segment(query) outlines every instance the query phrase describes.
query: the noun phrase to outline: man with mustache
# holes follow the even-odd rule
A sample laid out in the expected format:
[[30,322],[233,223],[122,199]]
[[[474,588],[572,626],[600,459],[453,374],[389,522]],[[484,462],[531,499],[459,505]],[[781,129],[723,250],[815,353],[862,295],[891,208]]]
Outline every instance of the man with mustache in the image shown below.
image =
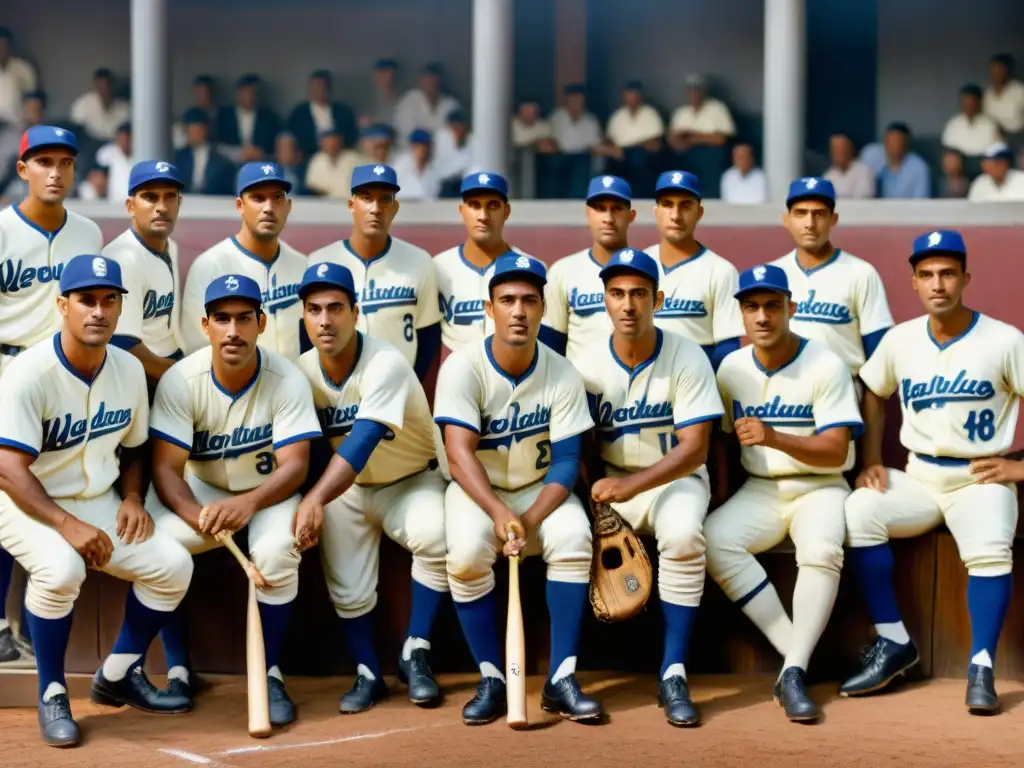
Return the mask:
[[187,355],[209,344],[202,323],[205,313],[205,290],[214,279],[233,273],[247,276],[260,286],[265,329],[259,339],[260,346],[276,353],[293,362],[299,358],[302,312],[298,289],[308,258],[280,240],[292,207],[291,185],[280,166],[272,162],[251,162],[238,171],[236,207],[243,221],[239,233],[220,242],[198,256],[189,268],[183,293],[181,332],[184,351]]
[[[94,222],[65,208],[64,202],[73,189],[78,148],[76,136],[68,130],[47,125],[28,128],[21,136],[17,173],[28,186],[28,195],[22,202],[0,211],[0,375],[16,356],[29,347],[49,338],[59,330],[61,321],[57,309],[58,283],[67,262],[76,255],[99,253],[103,246],[102,232]],[[16,637],[7,621],[5,607],[13,569],[13,558],[0,548],[0,662],[17,666],[32,665],[31,645],[23,623]]]
[[[250,558],[272,586],[257,592],[264,637],[272,725],[285,725],[295,720],[295,708],[285,689],[278,664],[296,593],[301,551],[315,544],[320,522],[299,510],[299,490],[308,473],[310,441],[322,435],[307,380],[294,363],[256,343],[267,326],[262,287],[246,275],[230,274],[215,279],[206,287],[202,327],[210,343],[173,366],[160,380],[151,413],[150,434],[154,438],[153,461],[154,486],[147,501],[158,531],[164,531],[194,555],[222,546],[216,535],[220,530],[233,533],[247,527]],[[193,698],[194,688],[182,624],[174,621],[163,634],[171,690]]]

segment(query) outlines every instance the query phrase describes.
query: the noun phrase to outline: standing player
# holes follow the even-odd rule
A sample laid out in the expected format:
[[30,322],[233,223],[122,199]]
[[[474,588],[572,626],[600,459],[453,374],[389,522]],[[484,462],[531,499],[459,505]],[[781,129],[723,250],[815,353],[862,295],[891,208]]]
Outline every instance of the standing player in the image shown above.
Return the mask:
[[[990,713],[998,709],[993,670],[996,648],[1011,595],[1012,550],[1018,514],[1016,483],[1024,480],[1023,463],[999,457],[1012,446],[1020,398],[1024,391],[1024,337],[1018,329],[963,306],[961,295],[970,282],[965,244],[959,231],[939,230],[915,238],[911,256],[912,284],[928,314],[898,325],[885,338],[862,369],[866,430],[864,464],[856,489],[846,501],[848,552],[878,634],[860,672],[841,685],[840,696],[862,695],[880,690],[918,661],[918,652],[901,620],[893,587],[893,557],[887,540],[921,535],[945,521],[968,571],[967,603],[971,628],[971,652],[965,703],[972,714]],[[898,391],[902,412],[901,443],[910,451],[905,471],[884,468],[881,454],[885,399]]]
[[541,554],[547,564],[547,598],[551,628],[550,670],[542,694],[542,708],[575,720],[594,720],[603,716],[600,702],[583,695],[575,675],[580,628],[588,597],[592,552],[591,523],[579,499],[571,492],[578,477],[581,435],[593,426],[582,381],[570,363],[536,340],[544,308],[545,265],[527,255],[509,254],[497,259],[485,309],[494,323],[495,334],[448,357],[439,372],[435,401],[435,421],[442,426],[453,481],[447,487],[445,506],[448,574],[457,614],[482,678],[475,695],[462,709],[465,724],[485,724],[506,712],[506,696],[496,620],[493,564],[499,554]]
[[[751,348],[734,351],[722,362],[717,375],[726,413],[722,429],[737,434],[743,465],[750,477],[705,523],[708,572],[786,659],[773,694],[791,721],[815,721],[821,713],[806,691],[804,676],[813,651],[827,623],[837,594],[843,558],[844,502],[850,489],[842,473],[853,467],[854,440],[863,429],[852,379],[840,357],[819,343],[802,339],[790,330],[789,320],[796,311],[784,270],[762,265],[740,274],[737,296]],[[793,617],[791,622],[756,555],[780,543],[788,534],[795,546],[798,574],[793,595]]]
[[665,295],[664,302],[655,315],[655,322],[658,327],[679,333],[702,346],[715,370],[727,354],[739,348],[744,326],[734,296],[739,275],[732,264],[697,241],[694,232],[703,215],[700,181],[694,174],[683,171],[666,171],[659,176],[655,190],[655,218],[661,241],[645,250],[659,264],[660,286]]
[[657,262],[645,253],[628,249],[616,253],[600,274],[605,283],[605,302],[614,327],[611,338],[588,347],[578,362],[596,424],[596,435],[605,478],[590,478],[592,499],[610,504],[638,533],[654,533],[659,551],[658,586],[665,626],[665,638],[659,699],[669,723],[678,726],[698,726],[700,716],[691,699],[684,666],[694,617],[704,589],[705,543],[702,528],[710,500],[709,478],[705,467],[713,425],[724,413],[711,364],[696,344],[681,336],[655,327],[655,314],[663,302]]
[[409,630],[398,664],[400,680],[408,684],[410,701],[423,705],[437,702],[441,694],[429,665],[430,636],[436,613],[449,590],[445,558],[444,510],[445,482],[437,468],[435,432],[426,396],[409,363],[391,344],[356,331],[358,311],[353,278],[347,267],[325,262],[308,267],[301,286],[306,331],[317,348],[304,354],[298,362],[310,383],[322,427],[335,452],[323,474],[302,501],[301,518],[307,508],[324,523],[320,552],[331,599],[343,624],[358,676],[352,689],[340,701],[342,713],[363,712],[388,693],[374,649],[373,613],[377,598],[380,539],[382,531],[412,554],[412,606]]
[[440,352],[441,334],[436,273],[432,259],[425,250],[388,234],[399,208],[395,193],[400,189],[394,169],[385,164],[356,166],[353,172],[348,207],[354,221],[351,238],[330,244],[312,253],[309,258],[310,263],[333,262],[348,268],[354,277],[360,309],[359,329],[372,337],[388,341],[404,355],[422,382]]
[[129,292],[112,343],[131,352],[142,362],[150,381],[156,382],[171,365],[182,356],[179,328],[180,305],[176,300],[179,294],[178,246],[171,238],[179,213],[184,182],[177,167],[162,161],[143,161],[134,165],[130,172],[126,209],[131,218],[131,227],[104,248],[103,255],[120,263]]
[[[78,147],[75,135],[64,129],[46,125],[29,128],[21,137],[17,173],[27,183],[28,195],[20,204],[11,206],[0,212],[0,376],[14,357],[29,347],[48,338],[60,328],[60,318],[56,308],[58,282],[67,261],[76,255],[99,253],[103,242],[99,227],[92,221],[66,209],[63,203],[73,188]],[[13,558],[0,548],[0,663],[19,664],[30,660],[30,644],[27,637],[15,638],[7,622],[5,606],[13,569]],[[26,635],[23,625],[19,634]]]
[[830,239],[832,229],[838,222],[835,191],[831,182],[823,178],[809,177],[795,180],[790,184],[782,221],[796,245],[796,249],[772,263],[785,271],[794,296],[796,313],[793,317],[792,330],[803,337],[820,342],[839,355],[854,376],[894,322],[889,309],[883,283],[875,268],[869,263],[833,246]]
[[101,256],[79,255],[63,265],[57,304],[63,327],[51,338],[35,344],[8,365],[0,393],[0,542],[28,572],[25,619],[30,624],[38,671],[38,716],[43,742],[59,748],[77,745],[81,733],[71,714],[64,665],[75,602],[89,567],[135,583],[128,593],[123,624],[113,649],[93,678],[91,697],[95,702],[119,707],[126,704],[153,713],[186,712],[188,699],[155,688],[147,679],[141,665],[143,654],[187,591],[192,573],[191,557],[178,543],[153,529],[153,522],[142,505],[144,486],[141,446],[146,442],[149,410],[145,375],[140,363],[126,352],[108,345],[118,321],[124,291],[118,264]]
[[241,216],[242,226],[238,234],[222,241],[198,256],[189,269],[183,293],[181,332],[186,355],[209,344],[205,331],[205,292],[212,281],[227,274],[246,275],[261,287],[265,329],[259,339],[260,346],[294,362],[300,354],[301,303],[298,297],[298,287],[307,264],[307,258],[280,239],[292,207],[289,195],[292,185],[278,164],[254,161],[243,166],[238,172],[236,207]]
[[[272,586],[257,593],[268,669],[271,724],[281,726],[295,720],[295,707],[286,692],[278,665],[292,606],[298,590],[299,548],[311,546],[310,532],[318,530],[319,523],[297,514],[299,489],[308,472],[309,441],[321,435],[308,383],[296,366],[277,354],[256,344],[268,321],[262,309],[263,289],[253,280],[243,275],[230,274],[215,279],[206,289],[203,327],[210,344],[177,363],[160,379],[151,413],[150,433],[154,440],[153,474],[155,486],[147,503],[158,529],[173,537],[194,555],[220,546],[216,533],[248,528],[249,551],[254,563]],[[180,623],[174,622],[163,635],[171,689],[192,697],[187,647]]]
[[631,208],[631,189],[626,181],[618,177],[605,175],[591,179],[586,199],[587,220],[593,242],[590,248],[560,259],[552,265],[545,291],[545,313],[539,339],[573,362],[589,344],[607,339],[613,328],[605,308],[603,283],[599,271],[607,264],[613,253],[627,247],[628,228],[635,218],[637,212]]

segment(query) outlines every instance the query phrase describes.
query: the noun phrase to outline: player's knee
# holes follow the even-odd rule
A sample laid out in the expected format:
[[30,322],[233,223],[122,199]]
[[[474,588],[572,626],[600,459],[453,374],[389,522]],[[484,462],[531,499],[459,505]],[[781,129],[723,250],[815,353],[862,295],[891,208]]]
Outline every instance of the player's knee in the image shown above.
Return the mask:
[[823,539],[817,539],[804,542],[797,546],[796,559],[798,566],[806,566],[815,567],[840,573],[843,563],[843,548],[840,542]]
[[351,589],[336,588],[331,589],[330,596],[337,615],[343,619],[354,619],[369,613],[376,607],[378,598],[376,590],[372,589],[359,591]]
[[445,534],[443,515],[424,515],[420,518],[413,515],[407,525],[407,547],[412,555],[430,560],[439,559],[443,561],[447,553],[447,544]]
[[1006,575],[1012,573],[1012,548],[1008,543],[1004,546],[1000,546],[988,551],[980,552],[963,553],[962,560],[970,576],[992,578]]
[[678,560],[691,559],[703,556],[706,549],[706,541],[702,529],[698,524],[691,527],[681,528],[663,533],[658,539],[659,554],[663,557]]
[[298,568],[301,561],[301,555],[295,550],[294,541],[290,535],[286,536],[265,536],[258,542],[251,545],[251,553],[252,561],[270,583],[279,586],[295,582],[298,577]]
[[846,528],[846,541],[854,545],[861,546],[877,543],[883,543],[888,540],[887,530],[883,524],[878,510],[883,497],[876,489],[862,488],[854,491],[845,500],[844,509]]
[[172,547],[168,547],[165,566],[164,587],[169,596],[175,596],[179,602],[187,592],[191,582],[194,570],[194,562],[192,557],[184,547],[176,544]]
[[81,557],[74,553],[71,557],[61,560],[55,560],[34,571],[29,580],[26,596],[26,608],[36,616],[49,619],[59,619],[70,614],[86,577],[86,567]]
[[486,542],[482,541],[449,542],[446,558],[446,566],[449,577],[455,581],[468,582],[486,576],[493,564],[494,556]]

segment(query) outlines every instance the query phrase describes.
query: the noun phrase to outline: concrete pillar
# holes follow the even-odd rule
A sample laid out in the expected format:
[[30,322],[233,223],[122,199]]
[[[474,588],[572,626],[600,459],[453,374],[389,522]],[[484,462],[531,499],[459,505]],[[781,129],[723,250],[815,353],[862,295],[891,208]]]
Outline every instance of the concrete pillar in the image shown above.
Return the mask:
[[473,0],[472,77],[472,128],[474,147],[473,165],[504,175],[509,173],[513,67],[513,0]]
[[805,0],[765,0],[763,139],[762,163],[767,177],[770,199],[776,203],[784,200],[788,184],[802,174],[805,139],[805,107],[806,49]]
[[167,27],[167,0],[131,0],[131,76],[133,161],[169,159],[170,105]]

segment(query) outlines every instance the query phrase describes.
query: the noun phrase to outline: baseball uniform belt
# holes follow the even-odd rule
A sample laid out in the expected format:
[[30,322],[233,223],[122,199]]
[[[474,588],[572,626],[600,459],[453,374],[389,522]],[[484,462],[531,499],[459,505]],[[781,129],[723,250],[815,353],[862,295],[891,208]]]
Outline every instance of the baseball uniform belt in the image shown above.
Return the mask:
[[373,489],[389,487],[405,481],[409,479],[425,472],[437,469],[438,463],[436,459],[431,459],[424,468],[396,480],[384,483],[354,483],[357,487],[364,488]]
[[956,457],[942,457],[923,454],[915,452],[915,456],[920,460],[932,464],[943,466],[966,466],[971,463],[971,459],[960,458]]

